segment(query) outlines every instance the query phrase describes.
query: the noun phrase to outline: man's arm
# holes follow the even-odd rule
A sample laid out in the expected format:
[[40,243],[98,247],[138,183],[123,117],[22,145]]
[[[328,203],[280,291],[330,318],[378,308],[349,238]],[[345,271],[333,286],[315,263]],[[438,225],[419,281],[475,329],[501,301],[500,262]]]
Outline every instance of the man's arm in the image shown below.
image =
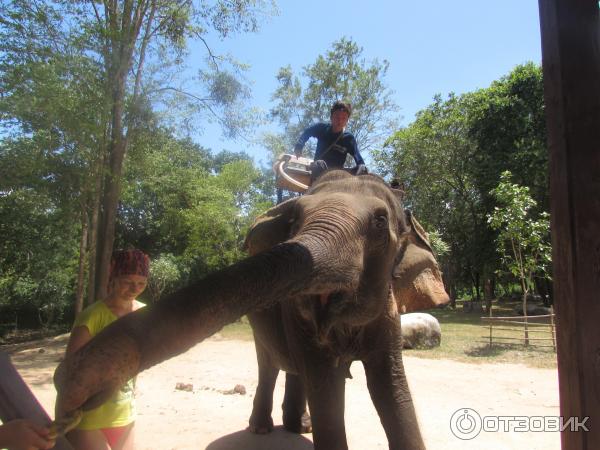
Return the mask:
[[309,127],[304,130],[297,140],[294,146],[294,152],[297,157],[301,156],[305,144],[310,137],[319,137],[324,124],[319,123]]
[[358,147],[355,139],[354,136],[351,136],[350,143],[350,148],[352,156],[353,156],[357,166],[363,165],[364,167],[365,163],[358,149]]

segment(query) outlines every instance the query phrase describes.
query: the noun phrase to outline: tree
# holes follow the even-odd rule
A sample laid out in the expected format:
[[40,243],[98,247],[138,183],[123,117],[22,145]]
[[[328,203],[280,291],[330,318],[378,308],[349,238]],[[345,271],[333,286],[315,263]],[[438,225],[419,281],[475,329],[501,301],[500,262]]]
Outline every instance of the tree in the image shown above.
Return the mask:
[[[207,40],[209,31],[223,38],[233,33],[256,30],[261,17],[267,12],[271,0],[245,0],[233,2],[218,0],[195,2],[188,0],[110,0],[99,2],[50,0],[46,1],[11,0],[0,5],[0,67],[2,71],[2,122],[11,132],[24,134],[46,130],[51,137],[58,138],[60,151],[68,149],[85,161],[86,182],[81,189],[89,192],[80,202],[85,209],[82,220],[82,237],[89,236],[89,296],[101,295],[107,281],[124,160],[129,144],[136,132],[158,118],[151,111],[160,100],[165,104],[184,97],[188,102],[179,104],[220,123],[227,134],[233,135],[249,122],[244,119],[247,109],[240,106],[239,100],[247,97],[248,91],[238,77],[240,68],[231,58],[224,58],[212,52]],[[183,66],[187,39],[194,39],[204,44],[209,58],[194,80],[198,90],[190,90],[176,73]],[[76,98],[79,107],[67,109],[74,115],[65,115],[62,109],[71,97]],[[44,73],[60,67],[59,76],[48,80]],[[26,96],[32,86],[49,95]],[[62,120],[52,123],[45,119],[49,111]],[[94,68],[80,77],[80,67]],[[56,88],[68,90],[66,96],[57,95]],[[90,115],[90,119],[81,124],[81,117]]]
[[331,105],[338,100],[349,101],[353,107],[353,112],[348,128],[355,136],[360,150],[368,151],[380,145],[388,135],[390,129],[395,129],[397,107],[391,97],[392,91],[383,83],[389,67],[389,62],[375,60],[369,63],[362,57],[363,49],[350,39],[343,38],[332,44],[331,49],[323,55],[319,55],[314,63],[303,68],[302,79],[295,75],[290,66],[282,67],[277,74],[279,86],[271,97],[276,103],[269,115],[283,127],[283,132],[269,135],[264,139],[274,159],[285,150],[289,150],[303,129],[314,122],[328,119]]
[[491,193],[500,205],[495,207],[493,213],[488,216],[488,221],[493,230],[498,230],[497,249],[507,270],[520,281],[523,295],[522,300],[525,322],[525,345],[528,345],[527,310],[527,296],[533,284],[535,274],[542,274],[549,278],[548,269],[551,259],[551,247],[549,243],[550,228],[549,213],[541,212],[536,220],[531,215],[531,210],[536,206],[536,202],[530,197],[529,188],[520,186],[511,182],[511,174],[508,170],[502,173],[500,183]]
[[39,192],[23,187],[14,189],[9,192],[0,189],[0,232],[3,237],[0,243],[0,316],[3,321],[11,316],[20,327],[27,326],[50,325],[55,321],[61,319],[64,312],[72,302],[77,264],[77,222],[73,222],[70,210],[61,208],[47,192]]
[[495,201],[490,197],[490,192],[498,183],[503,172],[509,170],[518,184],[529,187],[532,196],[541,210],[549,210],[548,167],[548,159],[542,74],[541,67],[530,62],[516,67],[507,75],[492,83],[490,87],[473,92],[465,95],[466,108],[469,112],[469,135],[478,150],[470,156],[469,169],[475,179],[475,183],[484,202],[489,205]]
[[[76,304],[79,309],[83,298],[85,255],[88,225],[87,211],[90,206],[95,186],[89,175],[95,172],[99,162],[98,149],[102,141],[105,127],[102,115],[104,104],[102,70],[95,60],[87,56],[80,45],[65,30],[64,20],[58,10],[48,3],[39,1],[27,2],[16,0],[1,3],[0,12],[0,89],[3,93],[0,103],[0,124],[5,144],[2,159],[12,170],[4,179],[3,187],[9,189],[26,187],[52,195],[56,208],[70,211],[81,227],[79,275]],[[18,161],[27,163],[14,165]]]
[[470,155],[476,151],[476,147],[468,135],[468,116],[461,97],[451,95],[445,101],[439,96],[435,97],[433,104],[418,113],[416,120],[409,126],[396,132],[387,142],[384,150],[374,152],[376,167],[383,176],[397,178],[402,184],[405,191],[405,203],[423,223],[427,229],[437,230],[451,249],[449,254],[440,258],[451,297],[455,299],[461,283],[475,290],[475,298],[479,297],[480,279],[486,276],[485,262],[489,254],[489,241],[486,235],[485,211],[481,210],[480,199],[472,176],[467,168]]
[[233,263],[243,257],[242,246],[246,230],[255,217],[272,205],[269,199],[262,191],[263,175],[253,164],[248,154],[222,152],[213,156],[205,149],[187,139],[176,139],[166,129],[138,134],[132,142],[124,176],[124,187],[120,204],[116,231],[116,246],[134,245],[146,251],[153,259],[166,254],[172,254],[181,275],[174,287],[192,282],[212,271]]
[[[113,246],[117,207],[120,193],[123,163],[131,133],[135,128],[131,119],[127,124],[126,111],[126,99],[134,106],[140,102],[144,64],[152,43],[156,43],[163,51],[169,45],[179,56],[185,47],[186,38],[199,38],[205,43],[203,36],[207,28],[213,28],[222,38],[236,31],[256,31],[258,24],[257,17],[261,13],[262,1],[244,0],[233,3],[223,0],[196,5],[190,0],[161,1],[153,0],[125,0],[106,3],[98,6],[94,3],[82,15],[83,22],[97,32],[93,35],[98,39],[98,46],[93,48],[101,57],[104,66],[109,113],[109,137],[105,151],[107,162],[101,206],[102,215],[98,242],[97,293],[102,296],[108,277],[108,269]],[[232,75],[218,70],[218,61],[208,49],[213,67],[201,73],[209,88],[210,96],[203,98],[189,94],[212,112],[211,105],[235,105],[237,96],[242,91],[241,86]],[[167,88],[181,93],[181,89]]]
[[439,94],[429,106],[417,114],[415,121],[389,138],[384,148],[373,153],[377,169],[383,176],[399,178],[406,192],[406,202],[428,229],[437,229],[452,251],[440,259],[453,299],[461,290],[474,291],[474,297],[479,299],[482,286],[487,301],[494,293],[497,271],[501,262],[495,250],[496,233],[490,227],[486,219],[498,202],[489,192],[499,183],[501,172],[510,170],[518,184],[529,187],[539,210],[546,209],[548,195],[547,182],[547,152],[545,146],[545,128],[541,68],[529,63],[516,68],[509,74],[492,83],[490,87],[459,95],[450,94],[445,100]]

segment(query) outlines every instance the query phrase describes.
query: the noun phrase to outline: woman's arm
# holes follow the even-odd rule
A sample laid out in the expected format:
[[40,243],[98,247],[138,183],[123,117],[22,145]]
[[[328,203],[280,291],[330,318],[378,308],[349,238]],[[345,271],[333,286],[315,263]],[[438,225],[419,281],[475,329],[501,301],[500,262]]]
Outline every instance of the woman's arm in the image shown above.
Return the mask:
[[74,353],[92,339],[92,337],[87,327],[85,326],[76,326],[72,331],[67,345],[66,354],[68,355]]

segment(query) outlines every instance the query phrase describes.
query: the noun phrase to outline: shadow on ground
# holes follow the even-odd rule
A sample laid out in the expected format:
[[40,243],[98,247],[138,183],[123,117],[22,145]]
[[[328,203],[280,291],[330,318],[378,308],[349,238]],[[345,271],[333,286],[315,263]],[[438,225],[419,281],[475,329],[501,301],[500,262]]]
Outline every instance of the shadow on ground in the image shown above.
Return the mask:
[[494,346],[490,347],[489,345],[485,344],[484,345],[473,347],[465,351],[465,355],[473,357],[483,357],[485,358],[498,356],[507,353],[505,352],[512,349],[507,346]]
[[239,431],[220,438],[207,445],[206,450],[279,450],[283,449],[290,450],[311,450],[314,448],[312,442],[304,436],[286,431],[282,426],[277,426],[271,433],[264,435],[260,435],[254,434],[246,430]]

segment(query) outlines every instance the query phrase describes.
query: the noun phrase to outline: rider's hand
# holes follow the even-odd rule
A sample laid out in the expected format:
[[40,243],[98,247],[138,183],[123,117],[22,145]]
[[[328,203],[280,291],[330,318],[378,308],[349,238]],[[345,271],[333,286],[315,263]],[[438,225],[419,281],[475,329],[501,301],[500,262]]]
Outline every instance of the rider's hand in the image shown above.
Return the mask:
[[301,157],[302,155],[303,150],[302,146],[298,145],[297,144],[294,148],[294,153],[296,157]]
[[368,174],[368,170],[365,164],[361,164],[357,166],[356,175]]

